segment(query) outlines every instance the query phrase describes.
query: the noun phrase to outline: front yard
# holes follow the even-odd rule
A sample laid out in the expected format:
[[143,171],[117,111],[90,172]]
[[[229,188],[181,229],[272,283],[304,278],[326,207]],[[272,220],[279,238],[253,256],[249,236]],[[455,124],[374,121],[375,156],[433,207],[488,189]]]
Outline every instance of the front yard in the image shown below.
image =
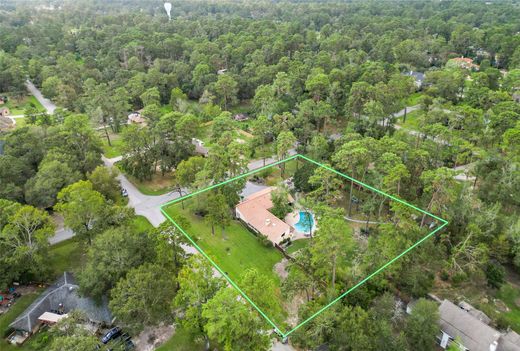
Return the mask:
[[[34,96],[29,96],[17,97],[9,96],[9,94],[5,94],[10,98],[6,104],[0,105],[0,107],[7,107],[10,111],[11,115],[20,115],[24,114],[25,109],[32,107],[36,108],[38,111],[45,112],[45,110],[41,104],[37,100]],[[1,96],[5,95],[0,93],[0,97]]]
[[247,229],[238,220],[233,220],[230,225],[226,228],[223,236],[220,228],[216,228],[215,235],[211,235],[211,228],[202,218],[195,215],[189,210],[189,200],[186,200],[186,205],[183,210],[180,204],[175,204],[167,208],[167,213],[173,216],[180,214],[190,222],[191,226],[186,231],[195,241],[215,262],[225,272],[235,281],[239,280],[244,271],[251,268],[255,268],[261,273],[273,279],[278,285],[279,279],[273,270],[273,266],[283,258],[282,254],[272,246],[264,246],[259,239]]

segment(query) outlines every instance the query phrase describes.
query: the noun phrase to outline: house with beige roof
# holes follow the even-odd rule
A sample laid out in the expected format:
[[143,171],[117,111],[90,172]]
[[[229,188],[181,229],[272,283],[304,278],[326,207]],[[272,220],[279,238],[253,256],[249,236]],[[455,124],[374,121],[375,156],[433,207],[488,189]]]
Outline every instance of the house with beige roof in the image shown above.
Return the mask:
[[[273,206],[271,198],[271,194],[275,187],[270,187],[252,194],[245,198],[242,202],[237,205],[235,210],[237,218],[247,225],[251,229],[255,232],[264,236],[275,245],[279,244],[284,240],[290,238],[293,230],[291,226],[284,221],[278,218],[269,211]],[[287,202],[294,203],[293,199],[289,194]]]

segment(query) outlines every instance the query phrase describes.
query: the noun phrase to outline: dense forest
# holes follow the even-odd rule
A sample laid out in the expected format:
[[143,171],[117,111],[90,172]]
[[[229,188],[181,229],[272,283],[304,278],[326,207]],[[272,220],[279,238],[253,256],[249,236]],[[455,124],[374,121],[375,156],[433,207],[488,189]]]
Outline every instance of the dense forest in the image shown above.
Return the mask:
[[[163,178],[172,193],[198,190],[247,171],[249,160],[284,159],[294,150],[448,220],[446,228],[290,336],[290,344],[309,350],[325,344],[332,350],[434,350],[438,318],[435,304],[424,299],[429,294],[452,299],[463,296],[491,316],[495,328],[520,332],[520,20],[520,3],[508,1],[347,1],[172,1],[171,21],[167,18],[161,1],[23,1],[7,0],[0,3],[0,95],[15,101],[27,95],[25,83],[28,78],[58,107],[53,114],[42,113],[34,105],[24,109],[24,124],[0,134],[0,291],[17,281],[51,282],[53,271],[46,264],[55,227],[50,215],[58,212],[75,234],[83,255],[81,267],[76,267],[81,293],[99,300],[108,295],[113,313],[133,334],[160,323],[178,324],[188,331],[196,345],[207,342],[221,350],[269,350],[271,327],[247,305],[237,301],[236,292],[215,276],[207,262],[182,250],[186,242],[175,228],[163,223],[159,228],[135,229],[135,214],[119,190],[118,175],[123,174],[137,184]],[[303,321],[338,295],[428,233],[428,219],[355,188],[368,222],[385,211],[392,214],[387,225],[380,225],[369,235],[362,259],[322,285],[321,277],[331,269],[329,260],[319,260],[312,246],[296,258],[294,265],[313,267],[308,277],[290,270],[285,285],[289,291],[313,288],[297,314]],[[326,204],[346,198],[350,217],[354,184],[326,174],[309,164],[295,171],[295,185]],[[244,184],[236,184],[209,198],[197,209],[212,216],[215,225],[226,227]],[[251,284],[258,300],[269,299],[261,293],[270,284],[255,272],[247,272],[242,280]],[[395,298],[420,301],[408,319],[395,312]],[[68,337],[91,348],[92,338],[78,331],[52,337],[64,343]],[[503,314],[490,301],[508,294],[518,298]],[[129,113],[137,111],[146,118],[145,127],[127,123]],[[209,150],[205,158],[198,155],[193,141],[202,139]],[[121,158],[113,169],[107,166],[108,150]],[[320,253],[335,249],[323,242]],[[56,341],[52,350],[63,350]],[[245,114],[247,122],[236,120]]]

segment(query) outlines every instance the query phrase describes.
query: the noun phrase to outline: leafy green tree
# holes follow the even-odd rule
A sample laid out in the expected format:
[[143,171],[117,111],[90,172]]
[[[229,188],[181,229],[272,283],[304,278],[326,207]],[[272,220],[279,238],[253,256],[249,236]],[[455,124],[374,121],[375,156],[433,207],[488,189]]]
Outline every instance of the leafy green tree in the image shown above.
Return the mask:
[[155,170],[154,168],[156,160],[156,156],[154,152],[155,141],[152,134],[147,130],[134,125],[129,125],[124,129],[122,134],[123,146],[122,150],[124,155],[120,165],[130,174],[140,180],[150,179]]
[[146,262],[154,259],[154,242],[146,235],[139,233],[132,228],[125,226],[109,229],[95,237],[87,253],[87,262],[84,268],[78,275],[78,279],[80,287],[82,293],[99,299],[110,291],[120,279],[124,277],[133,268],[137,267]]
[[232,76],[228,74],[223,74],[218,76],[217,80],[214,85],[215,95],[220,99],[220,105],[225,109],[223,110],[228,110],[228,107],[235,104],[237,100],[238,84]]
[[436,346],[436,342],[435,338],[438,331],[439,316],[438,307],[435,302],[424,299],[419,299],[417,303],[415,304],[411,313],[406,322],[405,334],[408,340],[409,345],[411,349],[418,349],[427,351],[430,350],[435,350]]
[[362,181],[366,173],[370,160],[370,155],[368,150],[364,141],[354,140],[344,144],[332,157],[332,159],[339,169],[352,177],[350,184],[348,212],[348,216],[351,215],[354,184],[353,179],[359,179]]
[[80,179],[81,175],[77,171],[73,171],[68,165],[67,163],[62,163],[56,160],[44,160],[40,163],[38,172],[33,178],[29,179],[25,186],[25,196],[26,202],[40,208],[50,208],[55,204],[57,195],[60,190]]
[[176,111],[185,112],[183,107],[186,103],[188,99],[186,94],[178,87],[175,88],[171,90],[170,99],[170,104],[172,107],[174,111]]
[[293,209],[289,201],[288,194],[287,190],[283,187],[279,187],[271,192],[271,200],[274,206],[270,210],[275,216],[283,220]]
[[[430,197],[427,203],[426,211],[431,212],[438,213],[443,210],[445,205],[452,202],[456,195],[455,191],[456,187],[456,182],[454,178],[456,171],[443,167],[437,169],[425,171],[421,176],[421,180],[425,186],[424,190],[426,195]],[[426,216],[424,213],[421,222],[421,227],[425,224]]]
[[173,301],[173,308],[182,308],[184,311],[184,316],[178,320],[182,326],[193,334],[203,333],[207,343],[209,341],[204,329],[205,320],[202,316],[203,306],[224,286],[224,282],[220,279],[215,277],[213,268],[205,258],[200,255],[193,255],[187,260],[186,264],[180,271],[177,278],[179,289]]
[[[180,196],[182,196],[182,188],[194,189],[197,175],[200,172],[204,169],[205,159],[201,156],[193,156],[189,158],[180,162],[177,166],[175,170],[175,183]],[[184,204],[181,205],[184,206]]]
[[85,115],[72,115],[65,118],[61,126],[55,139],[57,144],[56,147],[65,155],[69,156],[69,167],[80,172],[84,175],[94,170],[101,162],[101,142],[96,132],[91,126],[89,118]]
[[102,194],[94,190],[91,181],[79,181],[62,189],[58,195],[58,202],[55,206],[54,209],[63,215],[66,226],[72,229],[74,233],[86,241],[90,245],[94,236],[104,230],[107,225],[106,221],[109,211]]
[[[284,131],[279,134],[277,138],[276,145],[276,151],[279,161],[287,157],[289,152],[294,146],[296,142],[296,139],[292,132],[288,131]],[[281,174],[283,178],[285,169],[285,162],[280,165],[281,169]]]
[[233,121],[229,112],[224,112],[217,116],[213,121],[211,132],[211,138],[213,142],[217,141],[227,132],[231,132],[234,130],[234,126]]
[[47,270],[46,262],[48,258],[49,239],[54,233],[55,227],[49,215],[45,212],[31,206],[19,206],[12,204],[6,209],[10,212],[6,219],[6,222],[1,229],[0,236],[0,252],[2,256],[0,260],[8,272],[4,278],[0,280],[0,287],[12,282],[2,280],[11,278],[15,279],[23,276],[39,280],[45,277]]
[[222,288],[207,303],[203,305],[202,316],[206,319],[205,330],[210,339],[217,341],[222,346],[225,351],[253,350],[266,351],[270,348],[270,339],[265,328],[265,323],[256,312],[253,312],[246,301],[238,297],[235,290],[230,288]]
[[339,216],[332,216],[329,214],[320,218],[319,227],[312,241],[310,249],[312,266],[317,275],[331,277],[327,279],[330,283],[330,288],[334,290],[338,272],[344,276],[351,264],[350,262],[356,245],[352,236],[351,228],[344,219]]
[[309,194],[318,200],[323,201],[328,205],[332,205],[341,198],[341,193],[340,188],[343,184],[336,174],[322,167],[316,167],[314,172],[309,178],[309,184],[313,186],[314,190]]
[[[270,141],[273,132],[272,123],[266,116],[260,115],[254,120],[252,124],[252,128],[254,133],[253,146],[252,151],[253,149],[253,158],[256,151],[256,147],[261,147],[265,148]],[[263,164],[265,167],[265,162],[266,158],[264,153],[262,153]]]
[[146,263],[129,271],[124,278],[120,280],[110,293],[110,308],[116,318],[127,328],[133,332],[137,332],[143,329],[145,326],[156,325],[162,322],[168,322],[171,318],[171,312],[166,308],[175,295],[177,288],[177,283],[174,275],[166,269],[161,264],[150,264]]
[[106,199],[111,200],[115,202],[120,198],[120,184],[117,178],[119,175],[119,171],[114,167],[110,168],[101,166],[97,166],[88,176],[88,180],[92,183],[93,190],[94,190],[102,194]]
[[9,155],[3,155],[0,159],[0,198],[21,201],[23,200],[23,186],[26,182],[28,177],[33,173],[31,168],[20,158]]
[[317,102],[321,100],[327,96],[330,85],[329,77],[322,72],[316,71],[310,74],[305,83],[305,87],[313,99]]
[[154,87],[149,89],[148,89],[141,94],[140,97],[142,102],[145,107],[151,105],[160,105],[160,93],[158,88]]
[[283,318],[282,307],[280,304],[280,297],[277,291],[277,287],[272,279],[265,275],[260,273],[257,269],[247,269],[242,275],[240,279],[240,283],[244,288],[245,293],[264,311],[268,311],[271,316],[275,316],[278,318]]
[[49,347],[49,351],[73,351],[94,350],[99,344],[99,340],[95,336],[91,335],[80,335],[76,336],[68,336],[58,337],[54,339]]
[[225,197],[222,193],[218,192],[219,193],[213,193],[208,196],[207,203],[207,214],[205,217],[205,221],[211,226],[212,234],[215,235],[215,226],[220,226],[222,230],[222,236],[224,233],[225,227],[229,225],[231,221],[231,213]]

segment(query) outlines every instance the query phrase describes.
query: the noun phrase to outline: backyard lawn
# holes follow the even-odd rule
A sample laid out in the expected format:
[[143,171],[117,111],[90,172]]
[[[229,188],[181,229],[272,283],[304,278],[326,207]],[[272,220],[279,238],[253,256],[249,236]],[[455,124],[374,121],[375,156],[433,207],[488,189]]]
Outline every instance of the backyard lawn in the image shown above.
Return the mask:
[[17,347],[7,343],[4,337],[7,332],[10,323],[12,322],[40,295],[39,292],[29,294],[25,295],[19,298],[15,303],[9,310],[9,311],[2,315],[0,315],[0,350],[4,351],[29,350],[34,350],[30,345],[26,343],[21,347]]
[[292,242],[290,246],[287,248],[286,252],[290,255],[303,248],[307,247],[311,241],[310,239],[299,239],[301,240],[296,240]]
[[224,239],[220,228],[216,228],[214,237],[211,233],[211,228],[205,223],[203,219],[192,214],[188,208],[182,209],[180,204],[174,204],[167,208],[167,212],[171,215],[180,214],[189,220],[192,226],[186,231],[196,242],[229,276],[229,277],[235,281],[239,280],[244,271],[250,268],[255,268],[261,273],[271,278],[278,283],[279,279],[273,270],[273,266],[283,258],[282,254],[274,248],[264,246],[257,237],[242,225],[239,221],[233,220],[230,225],[225,230]]
[[509,283],[505,283],[497,293],[497,297],[504,302],[507,307],[509,308],[509,312],[502,312],[502,317],[505,322],[514,330],[520,334],[520,289],[516,287]]

